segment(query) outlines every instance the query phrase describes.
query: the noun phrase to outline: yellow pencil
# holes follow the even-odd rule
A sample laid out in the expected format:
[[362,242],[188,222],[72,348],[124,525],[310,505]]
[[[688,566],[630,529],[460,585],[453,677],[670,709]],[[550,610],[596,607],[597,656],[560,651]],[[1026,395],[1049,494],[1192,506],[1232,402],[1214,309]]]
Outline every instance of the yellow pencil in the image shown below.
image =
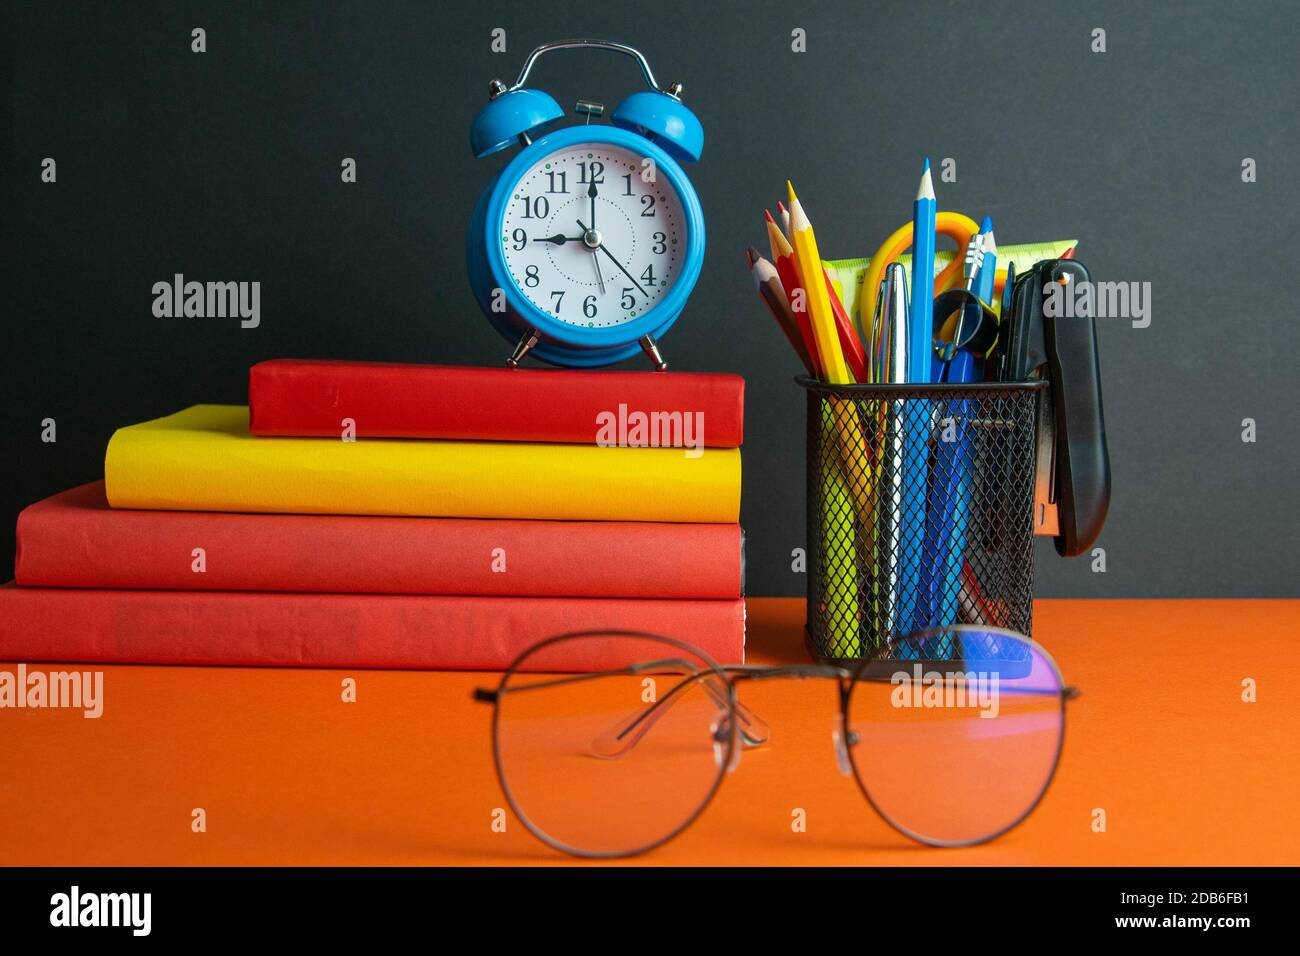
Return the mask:
[[822,263],[813,230],[792,186],[788,181],[790,221],[790,237],[807,302],[820,364],[826,379],[831,384],[853,384],[841,347],[827,288]]

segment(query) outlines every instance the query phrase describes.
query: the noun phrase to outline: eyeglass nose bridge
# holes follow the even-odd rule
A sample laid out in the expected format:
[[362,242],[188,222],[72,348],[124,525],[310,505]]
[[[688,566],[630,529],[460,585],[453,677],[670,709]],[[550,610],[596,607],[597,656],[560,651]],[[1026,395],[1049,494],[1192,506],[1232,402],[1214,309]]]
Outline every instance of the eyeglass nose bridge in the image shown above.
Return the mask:
[[738,766],[743,748],[738,739],[733,739],[733,734],[730,716],[725,715],[710,726],[715,763],[719,768],[723,768],[729,742],[731,747],[731,756],[725,767],[727,773],[734,772]]
[[860,741],[859,735],[851,730],[846,730],[838,720],[832,731],[832,739],[839,771],[843,776],[851,776],[853,772],[851,760],[849,754],[849,748],[857,745]]

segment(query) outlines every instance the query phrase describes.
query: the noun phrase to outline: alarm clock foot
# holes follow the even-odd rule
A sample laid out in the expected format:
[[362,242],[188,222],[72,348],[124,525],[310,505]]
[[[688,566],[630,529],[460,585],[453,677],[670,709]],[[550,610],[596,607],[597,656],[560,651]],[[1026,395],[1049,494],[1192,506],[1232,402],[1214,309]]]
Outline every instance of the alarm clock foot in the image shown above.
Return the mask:
[[539,342],[538,333],[533,329],[529,329],[521,338],[506,363],[509,368],[518,368],[520,360]]
[[639,343],[654,366],[656,371],[666,371],[668,368],[668,364],[664,359],[657,343],[653,337],[647,334],[640,339]]

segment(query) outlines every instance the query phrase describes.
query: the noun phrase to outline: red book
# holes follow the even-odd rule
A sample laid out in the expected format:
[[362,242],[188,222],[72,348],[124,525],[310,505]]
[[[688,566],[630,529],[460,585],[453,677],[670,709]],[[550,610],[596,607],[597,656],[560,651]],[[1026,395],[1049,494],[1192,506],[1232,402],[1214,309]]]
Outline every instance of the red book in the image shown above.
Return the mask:
[[[500,670],[534,643],[564,632],[598,630],[642,631],[674,637],[697,646],[721,665],[743,661],[745,610],[743,600],[727,601],[317,594],[28,588],[0,586],[0,660],[219,665]],[[625,665],[612,638],[575,643],[570,659],[547,658],[551,665],[584,672]]]
[[103,481],[68,490],[24,509],[18,517],[15,579],[21,586],[315,592],[733,599],[742,595],[742,530],[734,524],[504,520],[328,515],[245,514],[111,509],[106,502]]
[[355,423],[355,437],[486,440],[596,444],[612,436],[611,444],[678,446],[671,438],[675,430],[689,447],[735,448],[742,446],[744,379],[730,374],[488,368],[316,360],[272,360],[253,365],[249,375],[250,431],[263,436],[341,437],[345,418]]

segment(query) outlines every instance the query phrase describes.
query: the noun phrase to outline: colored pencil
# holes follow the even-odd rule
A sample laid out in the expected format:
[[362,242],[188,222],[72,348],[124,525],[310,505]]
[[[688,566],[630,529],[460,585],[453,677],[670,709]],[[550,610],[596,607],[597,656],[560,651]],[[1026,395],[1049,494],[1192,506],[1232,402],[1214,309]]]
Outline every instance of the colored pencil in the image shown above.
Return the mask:
[[[855,513],[862,530],[863,540],[870,540],[872,486],[871,471],[865,435],[852,399],[833,397],[822,407],[823,441],[834,441],[853,506],[845,513],[845,496],[827,496],[832,487],[823,483],[823,503],[832,509],[836,527],[824,529],[823,545],[843,559],[832,569],[837,579],[854,585],[844,600],[853,600],[852,611],[841,609],[840,614],[853,614],[848,621],[842,618],[832,626],[832,632],[848,640],[849,654],[859,653],[858,624],[862,610],[857,603],[861,595],[857,587],[858,566],[853,519]],[[794,249],[794,259],[813,326],[813,337],[823,380],[832,385],[853,385],[853,379],[841,349],[826,274],[813,230],[792,183],[786,182],[790,201],[790,244]],[[823,482],[836,480],[840,473],[833,468],[823,468]]]
[[[853,380],[858,383],[866,383],[869,374],[864,344],[846,310],[830,276],[829,271],[823,266],[822,271],[827,287],[827,293],[834,316],[841,349]],[[801,283],[791,246],[772,218],[770,212],[765,211],[769,240],[778,269],[793,304],[795,297],[791,283]],[[807,319],[807,308],[793,310]],[[788,264],[786,272],[781,272],[782,259]],[[806,302],[806,292],[797,298]],[[811,342],[811,326],[808,330]]]
[[935,220],[937,208],[928,156],[925,161],[918,191],[913,210],[912,279],[910,303],[912,327],[909,367],[909,383],[926,383],[930,377],[933,330],[933,278],[935,243]]
[[781,220],[780,226],[783,232],[788,235],[790,230],[790,217],[788,209],[783,202],[778,201],[777,205],[778,209],[778,214]]
[[[766,226],[774,262],[796,322],[796,326],[806,351],[811,358],[814,377],[821,378],[821,368],[808,311],[806,307],[806,296],[803,292],[793,249],[767,210],[764,211]],[[793,304],[796,300],[804,304],[803,308],[795,309]]]
[[747,251],[747,259],[756,289],[792,346],[809,375],[816,377],[810,356],[803,343],[791,308],[777,271],[773,264],[751,247]]
[[841,346],[814,231],[792,185],[787,182],[791,225],[790,239],[808,306],[820,365],[829,384],[852,384],[853,380],[846,363]]

